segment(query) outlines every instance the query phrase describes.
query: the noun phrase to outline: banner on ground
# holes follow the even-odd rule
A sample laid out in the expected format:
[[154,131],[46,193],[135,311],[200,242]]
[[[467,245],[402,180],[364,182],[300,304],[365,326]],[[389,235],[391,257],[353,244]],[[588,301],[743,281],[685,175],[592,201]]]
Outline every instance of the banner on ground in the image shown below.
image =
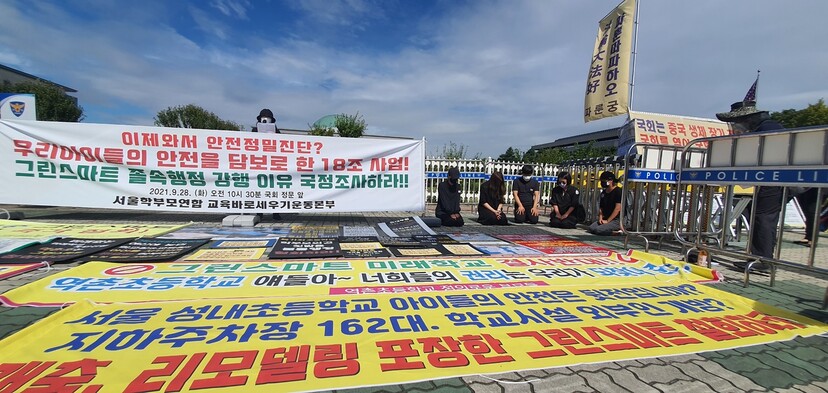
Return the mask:
[[562,256],[587,255],[606,256],[613,252],[609,249],[562,237],[551,235],[498,235],[499,238],[510,241],[515,244],[533,249],[547,255]]
[[385,235],[392,237],[405,237],[417,235],[436,235],[420,217],[416,216],[401,218],[379,223],[378,227],[382,230]]
[[67,262],[113,248],[131,241],[133,239],[92,239],[62,238],[51,241],[48,243],[40,244],[12,252],[0,255],[0,263],[5,264],[15,264],[38,263],[42,262],[55,263]]
[[0,279],[4,279],[44,267],[48,267],[50,265],[44,261],[40,263],[19,264],[11,265],[0,265]]
[[547,296],[535,298],[515,289],[439,294],[388,294],[331,299],[312,297],[229,299],[155,303],[94,305],[86,301],[67,307],[0,342],[0,384],[8,392],[31,390],[115,391],[124,392],[195,391],[214,389],[230,392],[304,392],[399,384],[441,378],[517,371],[722,350],[822,334],[828,331],[828,325],[770,306],[701,285],[684,283],[685,292],[668,294],[649,285],[638,286],[638,295],[571,300]]
[[[404,293],[444,293],[456,290],[466,291],[505,288],[523,288],[530,296],[546,296],[575,298],[600,294],[635,292],[638,285],[657,283],[665,288],[677,288],[684,282],[707,282],[714,276],[711,270],[643,253],[633,252],[632,256],[613,254],[608,257],[469,258],[451,259],[426,258],[408,259],[267,261],[255,262],[185,262],[122,264],[91,262],[43,278],[0,295],[0,302],[10,306],[57,306],[86,299],[96,302],[131,302],[306,295],[335,296],[361,294]],[[582,288],[589,285],[604,285],[606,289],[585,292]],[[626,289],[610,284],[622,279]]]
[[117,262],[144,262],[165,261],[174,260],[187,253],[203,245],[209,241],[208,239],[165,239],[141,238],[119,246],[84,257],[79,259],[79,262],[94,261]]
[[0,220],[0,238],[10,238],[14,239],[25,238],[42,238],[46,239],[58,237],[69,237],[85,239],[114,239],[148,237],[154,237],[189,226],[189,223],[172,225],[158,224],[82,224],[48,223],[28,221],[8,220]]
[[633,45],[633,34],[636,4],[634,0],[625,0],[600,21],[589,70],[586,88],[584,111],[584,122],[620,115],[627,114],[629,110],[629,88],[631,67],[630,62]]
[[424,140],[364,138],[337,138],[312,136],[102,124],[0,120],[0,165],[7,170],[0,172],[0,203],[48,205],[101,208],[223,213],[393,211],[421,211],[425,209],[424,192]]

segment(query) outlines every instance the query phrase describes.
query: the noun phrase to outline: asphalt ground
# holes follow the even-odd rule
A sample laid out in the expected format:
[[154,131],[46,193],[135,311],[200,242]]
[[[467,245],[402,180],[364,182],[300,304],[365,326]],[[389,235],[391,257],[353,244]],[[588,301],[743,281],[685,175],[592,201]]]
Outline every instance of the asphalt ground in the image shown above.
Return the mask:
[[[349,393],[366,392],[629,392],[828,392],[828,335],[821,335],[776,343],[694,354],[569,366],[515,373],[439,379],[425,382],[336,391]],[[743,273],[733,269],[725,258],[714,257],[721,265],[714,266],[725,278],[725,282],[714,284],[716,288],[797,313],[828,324],[828,311],[820,308],[828,281],[824,276],[804,274],[798,270],[779,269],[774,286],[770,286],[768,275],[753,274],[748,288],[742,285]],[[224,215],[133,211],[107,211],[71,208],[0,205],[11,212],[22,213],[28,221],[67,223],[113,223],[178,224],[191,222],[201,226],[220,226]],[[619,251],[626,251],[623,236],[599,237],[588,234],[581,228],[569,230],[553,229],[540,224],[536,225],[521,224],[498,227],[482,226],[473,221],[476,215],[467,210],[464,214],[466,226],[459,228],[433,228],[437,233],[534,234],[556,234]],[[277,222],[267,215],[257,226],[272,226],[293,223],[308,225],[364,226],[420,213],[382,212],[372,213],[286,214]],[[58,310],[56,308],[0,307],[0,340]],[[66,264],[23,274],[0,281],[0,293],[77,265]],[[809,249],[792,242],[802,238],[802,230],[793,229],[784,233],[781,259],[800,261],[806,260]],[[650,252],[678,260],[682,259],[682,250],[674,241],[654,244]],[[816,252],[817,266],[824,266],[828,261],[828,239],[823,240]],[[629,248],[643,249],[642,242],[629,242]]]

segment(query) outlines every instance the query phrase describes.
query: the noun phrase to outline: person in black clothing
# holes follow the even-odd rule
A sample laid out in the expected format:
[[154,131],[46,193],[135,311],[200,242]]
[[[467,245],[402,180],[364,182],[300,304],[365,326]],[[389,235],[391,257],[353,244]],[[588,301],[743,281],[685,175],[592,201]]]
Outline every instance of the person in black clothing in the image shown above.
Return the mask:
[[[266,108],[261,110],[259,115],[256,117],[257,123],[263,123],[267,124],[270,123],[274,123],[275,133],[281,133],[277,126],[275,128],[275,118],[271,110]],[[275,220],[281,220],[282,218],[279,213],[273,213],[271,217]],[[258,127],[253,127],[251,131],[254,132],[258,132]],[[263,213],[257,213],[257,217],[261,218],[263,217]]]
[[[755,207],[755,222],[751,223],[753,235],[750,247],[751,254],[766,258],[772,258],[776,240],[777,227],[783,202],[783,192],[782,187],[766,186],[757,186],[756,199],[751,208]],[[732,104],[730,112],[716,113],[717,118],[722,121],[733,123],[739,132],[756,132],[778,130],[785,129],[781,124],[771,119],[768,111],[757,110],[755,101],[742,101]],[[762,261],[758,264],[754,264],[754,268],[764,271],[769,270],[769,266]],[[742,262],[733,263],[737,268],[744,269],[748,263]]]
[[[275,133],[281,133],[279,129],[275,125],[275,118],[273,113],[270,109],[266,109],[266,108],[261,110],[259,115],[257,117],[257,124],[260,123],[268,124],[273,123],[275,128]],[[259,132],[257,127],[253,127],[251,132]]]
[[814,218],[818,208],[824,205],[828,196],[828,189],[823,188],[822,201],[818,201],[819,187],[806,188],[802,193],[795,196],[800,207],[805,220],[805,232],[804,239],[794,241],[794,243],[808,247],[813,246],[812,241],[812,236],[815,223]]
[[538,205],[540,197],[540,184],[536,179],[532,178],[533,168],[531,165],[524,165],[521,170],[521,177],[514,180],[512,186],[514,202],[514,221],[517,223],[525,223],[537,224],[539,219],[539,214]]
[[503,205],[505,201],[506,187],[502,173],[498,171],[494,171],[489,180],[481,183],[479,202],[478,206],[479,222],[484,225],[508,225],[508,220],[502,210]]
[[603,190],[600,196],[599,207],[599,215],[598,220],[592,223],[587,231],[597,235],[611,235],[616,231],[620,230],[620,218],[622,194],[621,188],[617,187],[615,175],[609,171],[604,171],[599,178],[600,184]]
[[550,226],[565,229],[571,229],[575,228],[578,222],[583,220],[583,215],[584,211],[579,200],[579,191],[576,187],[572,186],[572,176],[567,172],[561,172],[558,176],[557,185],[552,191],[550,203],[552,207],[552,212],[550,218]]
[[461,213],[459,184],[460,173],[457,167],[451,167],[448,171],[446,180],[442,181],[438,186],[438,196],[435,214],[440,219],[442,226],[461,227],[465,224]]

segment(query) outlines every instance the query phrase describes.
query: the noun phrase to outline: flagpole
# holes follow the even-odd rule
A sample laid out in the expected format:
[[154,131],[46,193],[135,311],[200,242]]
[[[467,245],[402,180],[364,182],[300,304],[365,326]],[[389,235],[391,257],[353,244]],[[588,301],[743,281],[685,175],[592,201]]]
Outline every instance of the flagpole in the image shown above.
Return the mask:
[[631,68],[630,84],[629,109],[631,112],[633,109],[633,105],[635,82],[635,70],[637,55],[638,38],[639,18],[639,9],[641,0],[636,0],[636,7],[634,19],[634,26],[635,24],[633,39],[633,46]]

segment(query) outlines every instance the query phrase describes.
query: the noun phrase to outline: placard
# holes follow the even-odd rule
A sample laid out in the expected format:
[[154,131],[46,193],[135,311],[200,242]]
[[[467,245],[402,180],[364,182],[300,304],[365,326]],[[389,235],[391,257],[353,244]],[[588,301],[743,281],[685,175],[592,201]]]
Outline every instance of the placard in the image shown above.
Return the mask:
[[280,238],[269,253],[268,258],[273,259],[315,258],[338,257],[343,256],[337,238],[297,238],[291,237],[289,238]]
[[187,253],[207,243],[210,240],[204,239],[164,239],[142,238],[132,241],[79,259],[79,262],[91,261],[120,262],[143,262],[166,261],[174,260]]
[[131,241],[133,239],[88,239],[65,238],[53,240],[50,243],[40,244],[16,251],[0,255],[0,264],[21,264],[37,262],[60,263],[66,262],[112,248]]

